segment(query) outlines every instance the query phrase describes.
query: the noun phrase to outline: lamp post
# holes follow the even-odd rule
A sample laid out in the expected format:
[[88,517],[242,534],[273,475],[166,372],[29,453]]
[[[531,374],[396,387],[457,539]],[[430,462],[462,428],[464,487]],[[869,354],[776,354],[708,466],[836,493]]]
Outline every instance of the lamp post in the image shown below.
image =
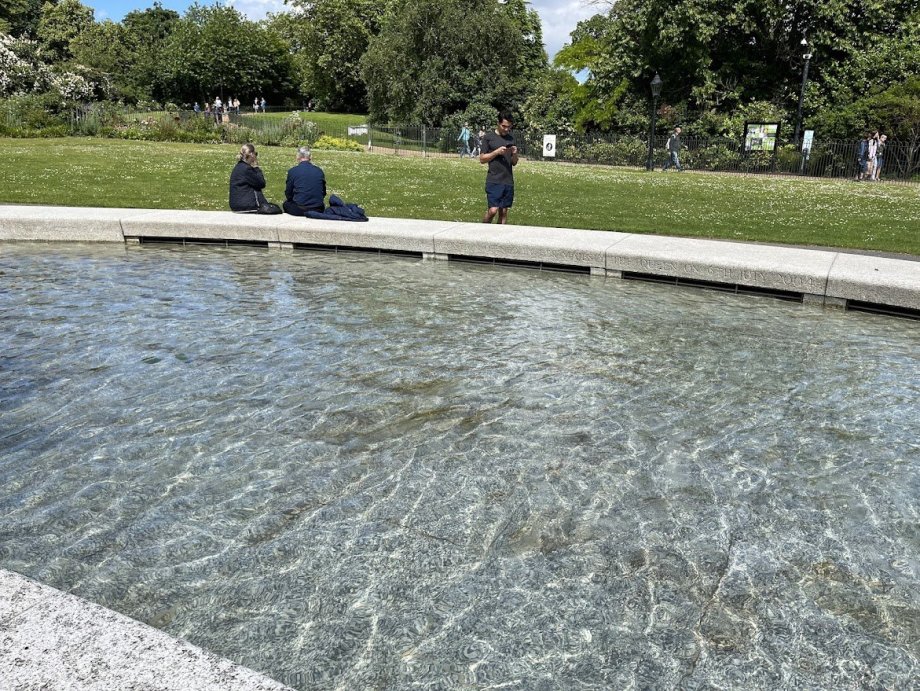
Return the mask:
[[653,153],[654,147],[655,128],[657,109],[657,101],[660,95],[663,83],[660,76],[656,73],[650,84],[651,91],[653,98],[653,102],[651,114],[648,148],[647,170],[650,171],[654,169]]
[[[800,142],[800,133],[802,118],[802,113],[804,97],[804,93],[807,81],[810,61],[813,56],[811,52],[807,52],[802,56],[805,61],[803,69],[801,88],[797,111],[794,135],[794,143],[797,148]],[[801,44],[806,51],[808,46],[807,39],[803,38]]]

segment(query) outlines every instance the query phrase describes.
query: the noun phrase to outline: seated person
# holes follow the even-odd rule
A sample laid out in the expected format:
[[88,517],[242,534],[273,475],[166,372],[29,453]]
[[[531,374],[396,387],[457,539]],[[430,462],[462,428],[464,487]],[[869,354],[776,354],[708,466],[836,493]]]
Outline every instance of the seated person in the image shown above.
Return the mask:
[[286,199],[283,203],[283,208],[286,213],[297,216],[304,216],[311,211],[324,212],[324,200],[326,193],[326,183],[323,170],[311,163],[311,150],[306,147],[300,147],[297,151],[297,164],[288,171],[285,194]]
[[266,185],[264,175],[258,164],[258,156],[252,143],[248,143],[241,146],[238,162],[231,173],[229,185],[229,204],[232,211],[242,213],[273,214],[281,213],[281,209],[277,205],[269,203],[262,192]]

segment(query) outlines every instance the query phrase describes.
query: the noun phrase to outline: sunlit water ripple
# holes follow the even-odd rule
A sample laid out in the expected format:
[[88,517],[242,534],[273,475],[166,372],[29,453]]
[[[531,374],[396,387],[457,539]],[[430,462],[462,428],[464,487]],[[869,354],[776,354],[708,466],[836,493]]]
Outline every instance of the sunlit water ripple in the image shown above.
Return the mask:
[[242,249],[6,245],[0,256],[0,564],[135,617],[300,688],[759,688],[910,688],[920,676],[920,439],[920,324],[728,295],[594,278],[397,259]]

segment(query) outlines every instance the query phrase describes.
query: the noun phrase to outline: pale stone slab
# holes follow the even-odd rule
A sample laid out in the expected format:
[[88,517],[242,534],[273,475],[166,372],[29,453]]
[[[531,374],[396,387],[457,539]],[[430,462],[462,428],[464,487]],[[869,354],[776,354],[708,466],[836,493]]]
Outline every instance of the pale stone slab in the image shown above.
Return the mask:
[[324,220],[284,216],[279,223],[278,230],[280,241],[286,243],[303,244],[434,253],[434,234],[459,225],[453,222],[375,217],[366,222],[352,222]]
[[834,298],[859,301],[920,310],[920,261],[902,260],[866,255],[839,253],[830,272],[827,287],[827,295]]
[[278,227],[280,216],[268,216],[217,211],[194,211],[165,210],[139,214],[124,214],[121,221],[124,237],[200,239],[213,240],[269,242],[278,242]]
[[435,238],[435,252],[443,254],[503,259],[585,267],[604,267],[608,249],[625,239],[629,235],[615,232],[564,229],[508,225],[464,223],[440,233]]
[[125,689],[192,691],[282,691],[289,688],[262,675],[153,628],[97,605],[37,583],[17,574],[0,570],[0,689],[65,689],[69,691]]
[[12,205],[0,207],[0,241],[96,242],[124,242],[120,220],[126,213],[139,213],[125,209],[118,209]]
[[608,251],[606,268],[611,271],[625,271],[778,290],[824,295],[828,274],[836,256],[834,252],[673,237],[632,235]]

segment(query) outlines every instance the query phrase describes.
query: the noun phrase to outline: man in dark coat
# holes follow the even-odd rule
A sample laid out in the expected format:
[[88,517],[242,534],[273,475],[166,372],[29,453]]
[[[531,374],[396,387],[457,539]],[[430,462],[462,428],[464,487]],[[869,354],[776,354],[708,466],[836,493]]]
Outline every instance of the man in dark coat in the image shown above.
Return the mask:
[[264,175],[258,163],[258,156],[252,143],[242,145],[238,158],[238,162],[231,173],[229,184],[229,205],[232,211],[246,213],[275,214],[282,212],[277,205],[268,203],[263,192],[266,185]]
[[323,212],[324,208],[324,200],[326,193],[326,183],[323,170],[311,163],[311,150],[306,147],[300,147],[297,152],[297,164],[288,171],[283,208],[286,213],[297,216],[304,216],[311,211]]

